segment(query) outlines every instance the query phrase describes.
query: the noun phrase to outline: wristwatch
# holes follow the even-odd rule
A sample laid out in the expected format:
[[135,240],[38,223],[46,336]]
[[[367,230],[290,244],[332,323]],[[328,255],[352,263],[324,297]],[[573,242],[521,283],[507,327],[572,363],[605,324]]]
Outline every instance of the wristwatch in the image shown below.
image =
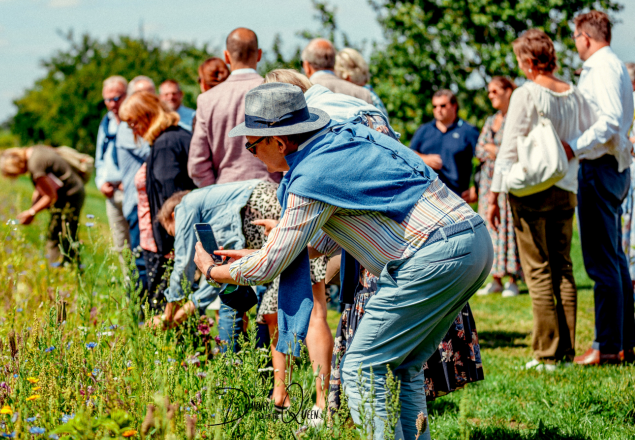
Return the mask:
[[31,208],[27,211],[28,213],[31,217],[36,217],[34,216],[38,213],[32,208]]
[[218,288],[219,288],[222,286],[212,278],[211,274],[211,270],[215,267],[214,265],[210,265],[207,270],[206,275],[206,279],[207,283],[213,287]]

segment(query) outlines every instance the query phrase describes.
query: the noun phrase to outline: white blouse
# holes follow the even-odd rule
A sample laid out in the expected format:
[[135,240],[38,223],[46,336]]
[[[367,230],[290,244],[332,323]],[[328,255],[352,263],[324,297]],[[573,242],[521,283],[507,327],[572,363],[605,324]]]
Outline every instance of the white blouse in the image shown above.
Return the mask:
[[[565,92],[558,93],[527,80],[527,82],[513,92],[506,118],[502,142],[496,159],[491,192],[508,192],[505,182],[505,177],[512,165],[518,161],[518,153],[517,148],[519,138],[527,136],[532,129],[538,124],[539,116],[535,101],[536,98],[540,108],[552,123],[560,139],[569,143],[575,140],[585,131],[594,124],[597,118],[594,112],[579,90],[573,85]],[[554,185],[560,188],[571,192],[577,193],[578,184],[577,179],[579,160],[575,158],[569,161],[569,169],[565,177]]]

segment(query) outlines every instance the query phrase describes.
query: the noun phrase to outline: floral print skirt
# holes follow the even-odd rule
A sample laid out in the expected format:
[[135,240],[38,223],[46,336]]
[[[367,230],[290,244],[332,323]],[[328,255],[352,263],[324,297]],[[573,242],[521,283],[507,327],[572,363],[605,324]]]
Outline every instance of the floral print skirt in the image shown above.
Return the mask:
[[[484,380],[484,376],[479,343],[474,321],[470,307],[467,303],[457,317],[440,344],[438,349],[423,366],[425,381],[424,389],[427,401],[431,401],[463,387],[468,383]],[[377,291],[377,277],[363,270],[364,274],[361,278],[360,288],[355,296],[354,303],[346,305],[337,329],[333,353],[328,405],[330,411],[335,411],[339,409],[341,401],[341,379],[340,372],[341,360],[352,341],[355,333],[364,314],[365,306],[368,301]]]

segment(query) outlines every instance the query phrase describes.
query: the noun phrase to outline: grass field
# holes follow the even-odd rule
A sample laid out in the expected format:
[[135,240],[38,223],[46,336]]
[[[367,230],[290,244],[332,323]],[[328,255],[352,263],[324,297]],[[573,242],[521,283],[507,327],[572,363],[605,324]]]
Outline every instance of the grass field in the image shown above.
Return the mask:
[[[74,419],[82,433],[68,438],[101,438],[105,428],[88,428],[91,422],[81,404],[88,389],[79,376],[102,377],[90,369],[112,370],[92,385],[103,399],[90,411],[109,427],[109,437],[139,436],[148,403],[161,400],[153,393],[160,391],[181,403],[180,422],[167,421],[146,438],[185,438],[188,434],[185,419],[190,416],[183,407],[195,394],[193,372],[152,365],[151,356],[165,350],[164,362],[188,360],[187,343],[181,350],[175,336],[158,336],[131,326],[124,337],[107,344],[98,337],[98,328],[111,322],[126,323],[124,301],[117,291],[121,285],[107,277],[119,275],[113,259],[103,263],[108,232],[103,198],[91,184],[82,218],[81,240],[98,250],[86,262],[91,272],[79,279],[70,273],[51,272],[46,268],[41,253],[47,223],[46,214],[38,216],[33,225],[13,232],[5,225],[0,274],[7,282],[1,287],[0,328],[0,346],[6,377],[0,385],[0,403],[23,415],[14,422],[8,421],[11,415],[0,412],[0,427],[7,423],[6,432],[13,430],[19,438],[32,438],[26,418],[37,413],[37,422],[49,431],[60,425],[61,412],[78,414]],[[568,367],[549,374],[522,370],[521,366],[531,359],[532,312],[530,299],[525,289],[520,297],[504,299],[499,296],[475,297],[470,301],[478,329],[486,380],[429,404],[432,437],[436,439],[635,439],[635,366],[609,366],[598,368]],[[207,413],[202,403],[199,408],[196,438],[292,438],[288,431],[273,422],[261,423],[245,417],[242,427],[220,430],[206,426],[205,418],[215,417],[211,408]],[[573,249],[574,270],[579,291],[577,346],[578,354],[589,346],[593,337],[593,306],[592,285],[583,268],[578,240],[575,234]],[[27,208],[32,187],[27,179],[15,181],[0,180],[0,219],[3,225],[17,213],[16,206]],[[219,362],[208,364],[208,379],[215,374],[231,376],[246,386],[255,378],[247,373],[249,357],[242,359],[245,372],[223,370]],[[302,433],[303,438],[360,438],[342,423],[339,429]],[[69,304],[69,323],[94,327],[87,331],[61,327],[55,320],[63,296]],[[12,358],[9,333],[13,330],[18,334],[18,343],[28,360],[18,365]],[[26,374],[36,377],[43,386],[40,400],[30,401]],[[94,349],[73,351],[70,347],[62,359],[61,347],[69,339],[85,345],[94,340],[100,345]],[[60,351],[58,360],[48,360],[42,352],[50,344]],[[297,373],[305,383],[311,382],[307,367],[304,363]],[[339,317],[335,311],[329,311],[329,325],[335,330]],[[95,215],[94,228],[86,228],[86,214]],[[24,274],[28,279],[21,282],[15,273]]]

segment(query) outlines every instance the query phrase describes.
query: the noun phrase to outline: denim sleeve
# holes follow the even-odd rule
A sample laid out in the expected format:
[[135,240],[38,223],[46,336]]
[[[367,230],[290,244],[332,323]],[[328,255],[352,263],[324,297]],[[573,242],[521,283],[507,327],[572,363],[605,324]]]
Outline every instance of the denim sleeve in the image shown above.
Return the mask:
[[103,143],[105,136],[101,124],[97,132],[96,146],[96,150],[94,168],[95,166],[95,184],[99,190],[106,181],[105,176],[104,163],[101,152],[101,147]]
[[176,233],[174,246],[175,254],[174,266],[170,278],[169,289],[166,290],[166,298],[168,302],[179,301],[185,297],[182,287],[181,288],[182,277],[185,277],[190,284],[193,282],[196,269],[194,262],[196,240],[193,225],[199,222],[200,215],[198,214],[198,210],[190,209],[182,204],[175,207],[175,229]]

